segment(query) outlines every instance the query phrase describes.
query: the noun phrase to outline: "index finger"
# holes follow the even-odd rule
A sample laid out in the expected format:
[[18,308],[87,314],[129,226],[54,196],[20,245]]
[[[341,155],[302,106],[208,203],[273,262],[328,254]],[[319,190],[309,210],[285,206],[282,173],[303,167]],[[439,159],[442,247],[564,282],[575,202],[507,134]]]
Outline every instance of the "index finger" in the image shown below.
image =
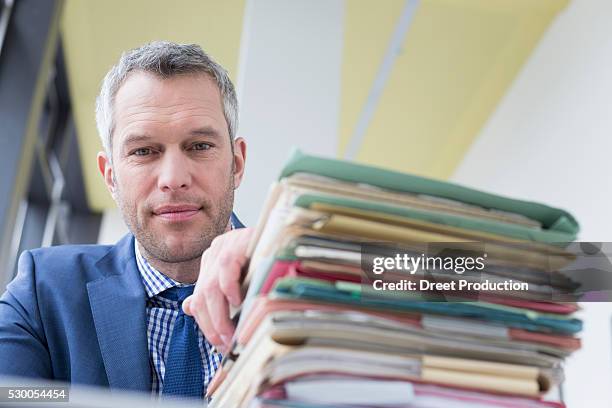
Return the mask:
[[220,269],[219,274],[219,287],[228,299],[232,306],[239,306],[242,300],[241,285],[240,285],[242,268],[248,263],[248,257],[246,252],[253,233],[253,229],[244,229],[237,232],[236,236],[231,241],[231,247],[225,248],[221,254],[219,254],[218,265]]

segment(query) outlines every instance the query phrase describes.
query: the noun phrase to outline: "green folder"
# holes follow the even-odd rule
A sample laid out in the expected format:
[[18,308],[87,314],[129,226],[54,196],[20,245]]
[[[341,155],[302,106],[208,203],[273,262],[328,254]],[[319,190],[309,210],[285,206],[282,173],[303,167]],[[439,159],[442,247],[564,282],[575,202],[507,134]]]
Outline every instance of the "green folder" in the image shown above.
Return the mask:
[[483,302],[466,302],[424,301],[420,300],[418,294],[392,294],[371,290],[365,285],[346,282],[331,283],[309,278],[285,278],[277,281],[272,292],[277,297],[335,304],[347,304],[375,309],[436,314],[464,318],[472,318],[492,322],[506,326],[528,330],[548,332],[571,335],[577,333],[582,330],[582,321],[570,316],[541,313],[529,310]]
[[575,240],[580,226],[573,216],[566,211],[538,203],[513,199],[480,191],[455,184],[346,161],[317,157],[304,154],[297,149],[288,161],[281,173],[281,179],[297,173],[308,173],[353,183],[363,183],[398,192],[430,195],[475,205],[488,209],[494,209],[521,215],[541,223],[542,229],[482,219],[476,217],[442,213],[418,209],[409,209],[356,199],[347,199],[337,200],[315,195],[304,195],[297,200],[296,205],[307,208],[314,202],[342,205],[354,208],[377,211],[452,226],[499,234],[513,238],[547,243],[568,242]]

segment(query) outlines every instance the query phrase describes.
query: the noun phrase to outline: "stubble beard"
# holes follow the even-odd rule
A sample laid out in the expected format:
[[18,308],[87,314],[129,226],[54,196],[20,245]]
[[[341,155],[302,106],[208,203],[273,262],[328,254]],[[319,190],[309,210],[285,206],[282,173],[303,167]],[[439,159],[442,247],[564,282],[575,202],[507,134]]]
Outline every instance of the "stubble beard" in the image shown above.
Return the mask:
[[192,239],[185,240],[179,248],[172,248],[167,244],[163,232],[148,228],[144,220],[139,219],[135,203],[131,205],[125,203],[120,192],[116,191],[118,204],[123,218],[128,227],[146,253],[148,259],[153,258],[165,263],[177,263],[188,262],[201,257],[202,253],[210,246],[214,238],[222,234],[226,231],[233,207],[234,196],[233,175],[231,175],[225,191],[215,214],[209,214],[215,209],[205,204],[201,210],[210,216],[211,222],[204,225],[199,235]]

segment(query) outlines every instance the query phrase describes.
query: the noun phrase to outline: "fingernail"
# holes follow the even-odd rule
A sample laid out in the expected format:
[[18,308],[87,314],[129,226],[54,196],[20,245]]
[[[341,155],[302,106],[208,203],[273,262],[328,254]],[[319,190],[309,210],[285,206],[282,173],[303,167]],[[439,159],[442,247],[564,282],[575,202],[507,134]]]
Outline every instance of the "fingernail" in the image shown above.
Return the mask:
[[231,340],[232,340],[230,336],[224,335],[222,335],[220,336],[223,341],[225,345],[229,347],[231,344]]

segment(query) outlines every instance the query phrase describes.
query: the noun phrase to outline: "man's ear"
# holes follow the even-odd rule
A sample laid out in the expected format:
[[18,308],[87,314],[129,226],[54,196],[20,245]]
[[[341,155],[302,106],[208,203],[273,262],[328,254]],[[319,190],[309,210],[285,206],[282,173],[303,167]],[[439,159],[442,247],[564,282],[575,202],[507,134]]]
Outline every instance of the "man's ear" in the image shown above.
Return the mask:
[[97,160],[98,168],[111,195],[115,198],[116,185],[115,184],[115,179],[112,166],[105,152],[99,151],[97,156]]
[[233,141],[234,145],[234,189],[238,188],[241,183],[242,178],[244,173],[246,158],[246,148],[247,150],[246,142],[243,137],[238,137]]

